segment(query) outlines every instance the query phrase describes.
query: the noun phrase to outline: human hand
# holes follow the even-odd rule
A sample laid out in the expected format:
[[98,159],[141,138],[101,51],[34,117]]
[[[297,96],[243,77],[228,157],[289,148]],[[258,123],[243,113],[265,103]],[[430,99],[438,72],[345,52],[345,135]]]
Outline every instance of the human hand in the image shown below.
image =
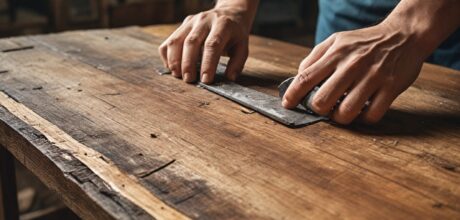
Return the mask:
[[[304,96],[318,84],[325,80],[309,105],[313,111],[324,116],[328,115],[334,121],[341,124],[349,124],[358,116],[366,123],[377,123],[389,108],[392,102],[415,81],[421,69],[424,60],[427,54],[419,51],[416,45],[411,39],[412,35],[404,33],[384,24],[380,24],[372,27],[351,31],[336,33],[314,48],[310,54],[301,62],[297,75],[285,94],[282,103],[285,108],[295,108]],[[339,105],[337,100],[346,95]],[[366,101],[370,102],[367,107]]]
[[244,67],[248,54],[248,47],[249,31],[252,20],[251,16],[246,12],[239,9],[226,6],[228,7],[219,7],[194,15],[187,17],[182,24],[159,48],[164,65],[171,70],[173,77],[182,78],[186,82],[191,83],[197,81],[197,63],[201,61],[201,81],[208,84],[213,82],[218,63],[221,56],[226,54],[230,57],[225,74],[228,79],[235,80]]

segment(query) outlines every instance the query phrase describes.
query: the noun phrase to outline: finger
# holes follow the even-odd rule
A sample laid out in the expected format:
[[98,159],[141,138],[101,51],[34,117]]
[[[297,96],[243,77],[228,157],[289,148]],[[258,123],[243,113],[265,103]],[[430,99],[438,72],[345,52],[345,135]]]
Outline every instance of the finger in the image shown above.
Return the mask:
[[185,38],[189,33],[191,29],[191,25],[185,24],[180,27],[166,40],[167,50],[167,62],[168,66],[171,71],[172,75],[178,78],[182,76],[181,71],[181,64],[183,45]]
[[308,55],[301,63],[299,66],[299,70],[303,70],[305,69],[320,59],[332,45],[335,39],[335,35],[332,35],[324,41],[313,48],[313,49]]
[[312,90],[314,86],[321,82],[322,80],[331,75],[335,68],[337,61],[330,57],[326,54],[315,63],[309,67],[299,73],[288,88],[283,98],[282,105],[286,108],[293,108],[298,105],[302,98],[306,96],[308,92]]
[[229,59],[225,74],[228,80],[235,81],[239,74],[242,72],[243,68],[248,56],[248,44],[247,42],[245,43],[241,43],[236,45],[232,50],[230,54],[230,59]]
[[363,109],[365,109],[367,103],[375,93],[378,89],[375,85],[371,80],[363,80],[356,85],[348,94],[337,107],[332,115],[332,119],[336,122],[342,124],[348,124],[352,122],[355,118],[359,116]]
[[204,83],[209,84],[213,82],[215,73],[221,56],[224,48],[228,41],[228,34],[222,34],[226,31],[223,29],[227,26],[223,25],[214,25],[205,42],[203,52],[201,71],[201,81]]
[[356,79],[359,73],[363,71],[361,66],[356,65],[354,61],[353,63],[347,66],[340,68],[340,67],[322,84],[320,88],[312,99],[310,106],[313,111],[320,115],[328,115],[337,102],[350,88],[352,84]]
[[161,44],[163,45],[160,45],[159,49],[159,53],[164,66],[164,67],[169,68],[168,66],[167,57],[167,48],[166,44]]
[[176,38],[171,40],[168,44],[167,57],[168,66],[171,71],[173,76],[177,77],[181,77],[181,73],[180,68],[181,68],[182,48],[182,43],[183,39],[180,39]]
[[206,37],[209,33],[209,28],[204,25],[199,25],[194,27],[186,38],[184,43],[182,57],[182,61],[181,65],[182,69],[182,76],[185,81],[190,83],[195,81],[197,77],[197,65],[201,51],[202,45]]
[[397,98],[398,94],[397,94],[390,89],[386,88],[381,88],[376,94],[371,101],[370,105],[365,110],[365,111],[361,114],[360,119],[366,123],[370,124],[374,124],[381,120],[381,119],[390,107],[393,101]]

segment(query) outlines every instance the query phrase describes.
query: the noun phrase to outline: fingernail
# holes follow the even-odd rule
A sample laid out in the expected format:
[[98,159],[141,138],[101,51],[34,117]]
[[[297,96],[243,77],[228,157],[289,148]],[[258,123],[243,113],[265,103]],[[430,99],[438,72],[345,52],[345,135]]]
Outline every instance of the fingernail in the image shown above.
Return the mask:
[[178,77],[177,72],[173,70],[172,69],[171,73],[174,77]]
[[288,105],[288,104],[287,100],[283,99],[282,102],[282,106],[286,108]]
[[205,73],[204,74],[203,72],[201,81],[204,83],[209,83],[210,81],[210,79],[209,74]]
[[231,81],[236,81],[236,74],[230,74],[229,76],[228,74],[228,79]]
[[183,78],[183,79],[185,82],[189,82],[191,79],[191,77],[189,73],[184,73]]

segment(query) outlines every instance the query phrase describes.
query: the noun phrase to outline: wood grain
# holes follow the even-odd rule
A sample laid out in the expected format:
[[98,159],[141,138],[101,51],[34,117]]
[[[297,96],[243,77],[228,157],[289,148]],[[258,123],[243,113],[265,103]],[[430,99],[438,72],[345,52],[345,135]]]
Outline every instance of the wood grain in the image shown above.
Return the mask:
[[[399,97],[381,123],[375,126],[353,125],[345,127],[322,123],[299,129],[291,129],[278,124],[256,113],[249,113],[236,104],[209,92],[168,76],[160,76],[154,70],[161,65],[156,48],[173,28],[162,26],[141,30],[136,28],[74,32],[0,40],[0,49],[32,45],[33,49],[0,54],[1,68],[8,71],[0,75],[0,89],[7,97],[3,96],[0,111],[0,142],[48,185],[62,194],[66,203],[81,216],[89,218],[125,218],[172,217],[156,210],[161,207],[172,207],[165,212],[185,217],[206,219],[227,218],[240,219],[368,218],[433,218],[454,219],[460,217],[460,111],[460,72],[427,64],[415,84]],[[283,79],[294,74],[298,64],[309,51],[309,49],[259,37],[251,37],[250,57],[239,83],[272,94],[276,94],[276,85]],[[77,169],[65,161],[67,156],[84,168]],[[81,183],[99,182],[85,189]],[[43,164],[48,164],[54,172],[46,172]],[[146,198],[153,202],[151,207],[146,207]],[[45,149],[53,149],[54,156],[47,154]],[[67,141],[63,144],[58,141],[62,136]],[[138,213],[129,216],[125,213]]]
[[[189,219],[165,204],[146,189],[138,184],[136,180],[131,177],[114,166],[112,161],[96,151],[82,144],[74,139],[69,135],[51,123],[47,121],[23,105],[8,97],[6,94],[0,93],[0,103],[4,108],[24,122],[30,125],[42,134],[49,141],[59,148],[68,152],[87,166],[97,175],[108,184],[110,188],[119,193],[146,211],[151,215],[157,219]],[[72,160],[69,155],[63,154],[62,158]]]

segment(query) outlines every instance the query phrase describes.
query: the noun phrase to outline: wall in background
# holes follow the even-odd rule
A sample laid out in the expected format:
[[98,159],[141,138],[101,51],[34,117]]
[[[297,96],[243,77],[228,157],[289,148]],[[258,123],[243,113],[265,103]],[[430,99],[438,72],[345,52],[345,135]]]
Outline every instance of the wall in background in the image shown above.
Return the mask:
[[[213,7],[213,0],[0,0],[0,37],[30,34],[37,34],[79,29],[119,27],[134,25],[147,25],[169,23],[178,23],[187,15],[196,13]],[[253,33],[303,45],[312,46],[317,14],[317,2],[313,0],[261,0],[257,16],[254,24]]]

